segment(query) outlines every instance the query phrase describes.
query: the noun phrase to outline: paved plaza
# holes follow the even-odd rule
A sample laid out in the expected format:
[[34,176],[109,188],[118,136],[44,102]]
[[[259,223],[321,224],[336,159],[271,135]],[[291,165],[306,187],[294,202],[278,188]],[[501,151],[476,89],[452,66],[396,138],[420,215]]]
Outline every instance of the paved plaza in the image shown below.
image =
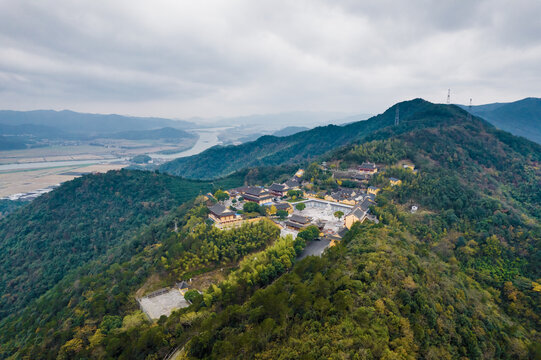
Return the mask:
[[340,220],[333,215],[337,211],[342,211],[346,215],[352,207],[347,205],[339,204],[333,204],[322,201],[309,200],[305,202],[306,208],[302,211],[294,210],[294,214],[312,218],[313,221],[321,220],[325,225],[324,230],[330,230],[336,233],[342,228],[344,227],[344,216]]
[[150,319],[155,320],[159,319],[162,315],[169,316],[173,310],[186,307],[190,305],[185,299],[184,297],[176,287],[172,289],[163,289],[150,294],[138,300],[142,310]]

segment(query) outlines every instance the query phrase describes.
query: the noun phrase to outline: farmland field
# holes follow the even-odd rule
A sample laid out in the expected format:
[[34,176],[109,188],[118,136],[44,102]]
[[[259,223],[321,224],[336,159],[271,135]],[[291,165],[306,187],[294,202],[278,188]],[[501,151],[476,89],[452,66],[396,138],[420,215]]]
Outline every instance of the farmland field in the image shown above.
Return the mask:
[[157,140],[137,140],[95,139],[91,142],[75,142],[55,143],[45,147],[30,148],[21,150],[0,151],[0,198],[16,194],[25,193],[53,186],[90,172],[104,172],[125,167],[130,164],[129,159],[137,155],[155,153],[162,151],[176,151],[180,152],[192,148],[196,140],[190,139],[177,143],[168,143]]

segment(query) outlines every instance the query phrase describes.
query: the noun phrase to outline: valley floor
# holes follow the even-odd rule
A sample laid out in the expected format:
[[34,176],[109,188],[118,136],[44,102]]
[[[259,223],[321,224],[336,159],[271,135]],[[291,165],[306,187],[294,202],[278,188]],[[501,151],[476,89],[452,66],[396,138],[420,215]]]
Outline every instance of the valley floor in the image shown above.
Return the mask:
[[75,166],[63,166],[40,169],[33,169],[14,171],[8,171],[0,172],[0,198],[20,195],[60,184],[64,182],[69,181],[84,174],[98,172],[102,173],[111,170],[117,170],[128,166],[128,162],[117,162],[119,163],[97,164],[90,164]]
[[181,151],[192,148],[196,141],[190,140],[176,144],[166,143],[156,140],[143,140],[139,141],[110,139],[97,139],[90,142],[71,142],[63,144],[51,144],[51,146],[20,150],[0,151],[0,198],[9,198],[16,199],[25,194],[57,185],[87,173],[98,172],[106,172],[110,170],[117,170],[130,165],[129,159],[135,156],[150,153],[158,153],[162,151]]

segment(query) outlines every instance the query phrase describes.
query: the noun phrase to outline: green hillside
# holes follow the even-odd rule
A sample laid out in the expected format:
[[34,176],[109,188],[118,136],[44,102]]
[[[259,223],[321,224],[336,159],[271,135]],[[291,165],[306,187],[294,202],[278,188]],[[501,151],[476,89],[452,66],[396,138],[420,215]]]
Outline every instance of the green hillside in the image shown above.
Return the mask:
[[394,114],[386,114],[344,126],[330,125],[296,133],[290,136],[278,137],[269,135],[261,137],[254,141],[235,146],[213,147],[197,155],[176,159],[162,165],[159,170],[175,175],[198,179],[210,179],[227,175],[239,170],[251,167],[298,163],[313,159],[332,149],[362,138],[371,132],[394,122]]
[[[52,192],[41,196],[30,204],[0,220],[0,251],[3,255],[0,259],[0,319],[18,310],[53,286],[71,271],[119,246],[143,226],[177,206],[195,197],[201,192],[205,193],[213,189],[214,185],[206,182],[188,181],[175,177],[147,172],[121,170],[82,177],[66,183]],[[243,179],[239,176],[214,183],[218,185],[237,186],[243,184]]]
[[[541,146],[497,130],[481,120],[468,121],[465,115],[450,107],[424,104],[426,119],[418,122],[414,131],[401,132],[408,124],[374,134],[370,142],[337,150],[325,159],[329,162],[351,166],[369,160],[391,165],[402,159],[412,159],[420,171],[417,175],[398,167],[390,167],[372,180],[371,184],[383,188],[374,211],[381,221],[378,225],[367,223],[352,230],[344,241],[321,258],[309,258],[297,264],[290,273],[244,301],[221,310],[222,303],[210,309],[209,321],[203,320],[188,343],[188,358],[245,358],[274,359],[278,358],[453,359],[468,358],[535,359],[541,357],[541,315],[539,308],[541,301],[541,199],[540,180]],[[404,181],[400,187],[389,187],[389,175]],[[445,113],[459,115],[451,121],[430,114]],[[411,204],[418,204],[422,210],[414,215],[408,211]]]
[[10,213],[25,205],[29,203],[28,201],[18,200],[0,199],[0,219],[6,216]]
[[[346,168],[369,160],[385,166],[368,184],[381,187],[373,213],[379,220],[378,224],[366,222],[353,227],[343,240],[320,257],[295,261],[304,244],[303,239],[279,238],[276,226],[267,221],[229,231],[219,231],[205,223],[207,209],[199,202],[188,202],[179,208],[182,194],[234,186],[239,183],[268,183],[292,173],[293,167],[255,168],[212,183],[189,181],[158,174],[125,171],[81,179],[77,185],[61,187],[39,202],[16,211],[2,221],[13,231],[34,220],[33,231],[16,238],[20,247],[29,246],[35,232],[50,233],[51,225],[39,228],[40,219],[60,205],[63,211],[56,219],[78,214],[68,223],[75,224],[86,218],[76,210],[98,193],[103,205],[124,209],[119,199],[153,191],[152,199],[167,189],[161,201],[172,201],[169,213],[145,220],[115,249],[104,250],[103,255],[81,259],[81,268],[63,277],[38,298],[27,299],[28,305],[0,321],[0,358],[59,359],[162,359],[174,349],[184,349],[181,359],[314,359],[325,358],[348,359],[536,359],[541,357],[541,189],[541,146],[497,129],[480,118],[469,120],[466,112],[455,106],[437,105],[418,99],[399,104],[402,121],[394,127],[395,106],[367,122],[349,125],[365,129],[350,145],[331,147],[327,129],[340,135],[339,127],[321,128],[306,132],[314,144],[328,144],[328,151],[318,153],[329,165]],[[134,295],[148,283],[160,286],[221,268],[229,269],[220,284],[209,286],[202,295],[192,294],[193,304],[153,323],[146,321],[138,310]],[[106,220],[91,207],[84,210],[97,220],[91,231],[98,234],[121,225],[118,215]],[[54,258],[54,268],[61,268],[79,252],[68,249]],[[418,170],[417,174],[398,165],[399,160],[411,160]],[[250,148],[251,153],[278,146],[267,136],[260,149]],[[389,187],[389,176],[402,180],[402,185]],[[136,217],[142,210],[134,206],[125,216]],[[414,215],[409,211],[412,204],[420,206]],[[227,154],[243,146],[223,148]],[[41,260],[30,256],[28,262],[40,264]],[[297,141],[298,153],[308,154]],[[93,179],[97,186],[83,185]],[[307,161],[304,154],[295,161]],[[25,299],[15,298],[15,305]]]
[[472,113],[485,119],[500,129],[507,131],[515,135],[521,136],[541,144],[541,98],[525,98],[525,99],[510,103],[500,103],[475,106],[472,107]]

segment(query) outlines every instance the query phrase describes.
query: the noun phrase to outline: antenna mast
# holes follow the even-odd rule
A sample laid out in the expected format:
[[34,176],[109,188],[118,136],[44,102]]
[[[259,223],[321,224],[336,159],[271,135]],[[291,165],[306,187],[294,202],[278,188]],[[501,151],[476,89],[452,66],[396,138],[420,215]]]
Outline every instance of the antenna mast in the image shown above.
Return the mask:
[[450,103],[450,88],[448,89],[447,100],[447,105],[451,104]]
[[395,120],[395,126],[399,125],[399,107],[398,103],[396,107]]
[[470,98],[470,100],[468,110],[468,121],[472,122],[472,98]]

